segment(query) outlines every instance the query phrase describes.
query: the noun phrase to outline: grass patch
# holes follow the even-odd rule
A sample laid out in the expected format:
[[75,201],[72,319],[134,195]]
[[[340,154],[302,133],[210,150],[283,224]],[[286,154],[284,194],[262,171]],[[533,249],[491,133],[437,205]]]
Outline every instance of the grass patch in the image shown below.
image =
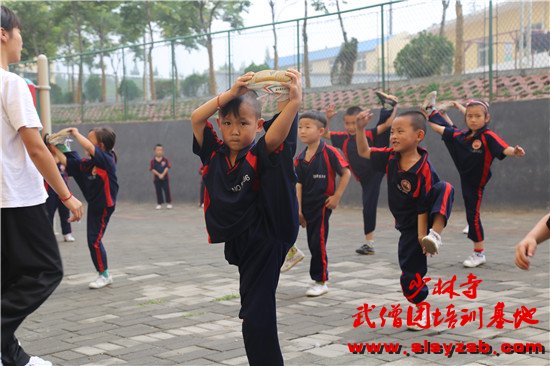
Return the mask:
[[234,299],[240,298],[240,295],[238,294],[229,294],[218,298],[215,298],[213,301],[217,302],[233,300]]
[[197,312],[185,312],[181,317],[185,318],[189,318],[199,316],[206,314],[205,312],[201,312],[195,311]]
[[156,305],[161,304],[165,302],[165,300],[161,299],[152,299],[142,303],[137,304],[140,306],[152,305]]

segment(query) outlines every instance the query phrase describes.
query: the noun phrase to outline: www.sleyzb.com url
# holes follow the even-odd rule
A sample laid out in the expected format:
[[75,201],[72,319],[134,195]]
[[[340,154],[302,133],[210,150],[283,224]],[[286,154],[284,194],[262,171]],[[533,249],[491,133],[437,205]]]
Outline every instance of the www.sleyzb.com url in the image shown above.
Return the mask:
[[358,354],[402,354],[406,356],[417,354],[439,354],[449,358],[462,354],[482,354],[499,356],[501,354],[545,354],[545,347],[540,343],[502,343],[500,347],[494,348],[489,344],[481,340],[477,342],[433,342],[425,340],[422,342],[417,342],[411,343],[407,349],[400,343],[371,342],[359,343],[348,343],[349,353]]

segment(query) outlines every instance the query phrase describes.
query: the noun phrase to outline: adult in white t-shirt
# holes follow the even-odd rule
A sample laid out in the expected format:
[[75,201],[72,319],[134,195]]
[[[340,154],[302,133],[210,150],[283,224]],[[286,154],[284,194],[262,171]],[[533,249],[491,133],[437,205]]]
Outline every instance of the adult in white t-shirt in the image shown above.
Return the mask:
[[43,179],[54,189],[66,206],[72,213],[71,221],[79,220],[82,216],[82,204],[71,194],[59,173],[54,160],[40,136],[41,125],[34,106],[32,97],[25,81],[17,75],[7,71],[9,64],[20,61],[22,42],[20,31],[20,23],[16,15],[8,8],[1,6],[0,37],[0,93],[1,105],[0,130],[2,145],[0,152],[1,202],[1,285],[2,289],[1,308],[1,357],[3,365],[28,365],[47,366],[52,364],[36,356],[31,357],[23,350],[15,336],[15,332],[24,319],[33,312],[46,300],[59,284],[63,276],[61,259],[57,242],[44,205],[47,195],[44,188]]

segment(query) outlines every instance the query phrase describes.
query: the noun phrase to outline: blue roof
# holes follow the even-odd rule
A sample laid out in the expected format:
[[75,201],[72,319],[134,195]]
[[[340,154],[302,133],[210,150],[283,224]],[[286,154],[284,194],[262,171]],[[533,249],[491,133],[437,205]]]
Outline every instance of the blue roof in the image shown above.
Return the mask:
[[[309,61],[315,61],[333,58],[337,56],[340,50],[340,46],[337,47],[327,48],[320,50],[313,51],[309,51]],[[362,53],[371,51],[375,49],[380,43],[380,38],[373,39],[364,41],[358,43],[358,53]],[[289,56],[279,57],[279,67],[283,67],[296,64],[296,55]],[[273,68],[273,60],[269,60],[268,65]],[[389,40],[392,36],[385,36],[385,41]],[[303,54],[300,54],[300,59],[302,63],[303,60]]]

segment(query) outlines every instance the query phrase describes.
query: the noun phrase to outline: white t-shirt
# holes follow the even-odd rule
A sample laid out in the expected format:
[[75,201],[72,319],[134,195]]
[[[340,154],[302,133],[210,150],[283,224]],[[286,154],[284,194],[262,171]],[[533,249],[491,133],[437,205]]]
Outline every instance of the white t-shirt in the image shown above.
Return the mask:
[[32,95],[25,81],[17,75],[0,68],[0,83],[1,117],[0,133],[2,141],[2,146],[0,152],[0,175],[2,183],[0,189],[1,203],[0,207],[4,208],[33,206],[44,203],[47,197],[42,177],[30,158],[18,131],[21,127],[43,129],[33,103]]

